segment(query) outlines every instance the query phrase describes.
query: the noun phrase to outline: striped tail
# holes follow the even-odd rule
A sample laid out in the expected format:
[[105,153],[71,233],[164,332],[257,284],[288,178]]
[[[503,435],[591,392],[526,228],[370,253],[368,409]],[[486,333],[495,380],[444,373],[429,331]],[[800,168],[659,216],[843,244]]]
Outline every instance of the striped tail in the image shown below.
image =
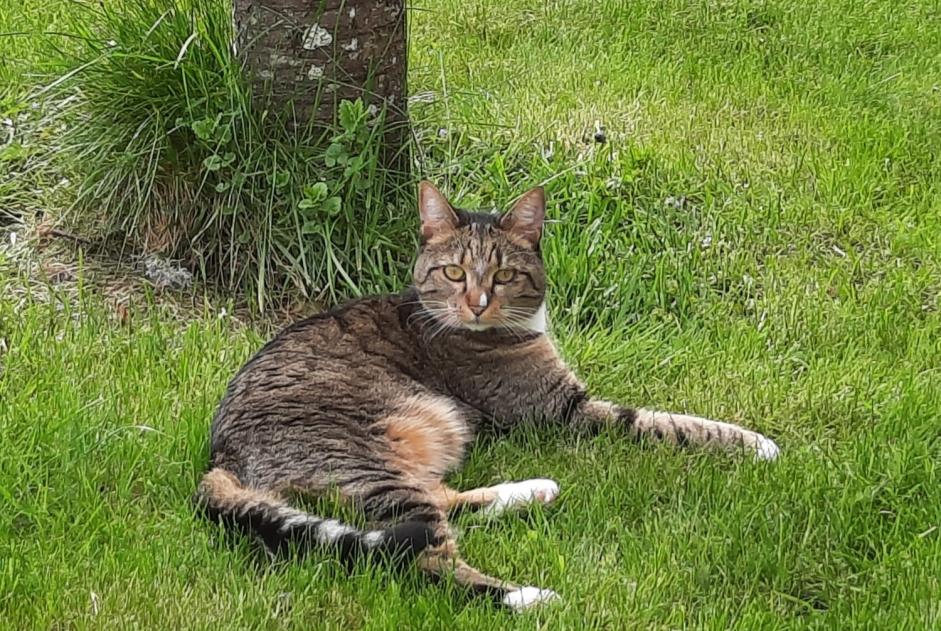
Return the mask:
[[210,519],[232,525],[259,537],[269,549],[275,552],[286,550],[293,541],[300,549],[319,548],[325,550],[336,550],[343,561],[351,561],[372,552],[378,552],[392,557],[412,559],[427,547],[438,543],[432,524],[421,521],[408,521],[386,529],[363,530],[336,520],[319,517],[291,507],[283,499],[264,491],[244,486],[232,473],[215,467],[203,476],[194,500]]

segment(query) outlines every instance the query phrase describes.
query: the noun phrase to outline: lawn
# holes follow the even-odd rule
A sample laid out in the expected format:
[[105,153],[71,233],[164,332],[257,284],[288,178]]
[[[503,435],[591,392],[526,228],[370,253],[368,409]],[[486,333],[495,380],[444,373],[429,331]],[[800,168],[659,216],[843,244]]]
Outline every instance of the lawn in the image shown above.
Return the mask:
[[[412,4],[410,78],[418,136],[427,147],[426,172],[465,205],[503,207],[529,184],[546,183],[551,219],[544,250],[551,277],[550,323],[563,353],[596,393],[619,401],[740,422],[774,438],[784,453],[774,464],[627,443],[610,434],[591,439],[524,432],[478,447],[451,483],[463,489],[510,479],[552,477],[563,487],[556,505],[487,522],[467,515],[458,521],[467,560],[494,575],[559,591],[563,603],[517,617],[411,573],[361,566],[348,573],[327,557],[271,562],[251,544],[194,518],[188,499],[207,463],[209,419],[229,377],[274,330],[264,318],[235,318],[196,288],[181,297],[137,296],[120,318],[95,283],[48,287],[26,273],[30,243],[12,245],[4,225],[0,266],[0,628],[613,629],[924,629],[941,627],[941,81],[941,11],[935,2],[765,2],[421,0]],[[19,0],[0,0],[0,33],[31,33],[0,37],[0,101],[3,117],[29,116],[28,93],[45,80],[31,41],[70,9],[62,2],[21,9]],[[68,191],[51,186],[76,166],[55,157],[55,129],[34,131],[22,149],[0,148],[0,218],[68,205]],[[593,142],[596,123],[605,126],[606,144]]]

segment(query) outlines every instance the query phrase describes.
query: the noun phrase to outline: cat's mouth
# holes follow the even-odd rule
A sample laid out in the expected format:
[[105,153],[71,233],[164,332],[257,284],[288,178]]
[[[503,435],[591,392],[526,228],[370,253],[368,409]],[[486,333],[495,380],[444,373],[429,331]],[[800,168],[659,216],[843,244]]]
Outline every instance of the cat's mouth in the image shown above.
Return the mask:
[[544,332],[546,328],[545,321],[545,305],[541,304],[536,310],[501,304],[494,301],[484,309],[472,309],[466,304],[449,301],[438,306],[425,304],[426,314],[432,315],[440,330],[445,329],[475,331],[483,331],[495,329],[504,329],[522,331]]
[[470,330],[485,330],[493,327],[496,323],[490,320],[490,316],[488,311],[477,313],[465,307],[459,315],[462,326]]
[[491,297],[488,303],[485,299],[474,305],[469,302],[462,302],[455,306],[456,315],[461,322],[462,327],[471,330],[479,331],[501,326],[503,321],[501,305]]
[[462,325],[467,329],[476,331],[489,329],[498,324],[490,320],[488,314],[484,313],[476,314],[472,312],[471,313],[462,315]]

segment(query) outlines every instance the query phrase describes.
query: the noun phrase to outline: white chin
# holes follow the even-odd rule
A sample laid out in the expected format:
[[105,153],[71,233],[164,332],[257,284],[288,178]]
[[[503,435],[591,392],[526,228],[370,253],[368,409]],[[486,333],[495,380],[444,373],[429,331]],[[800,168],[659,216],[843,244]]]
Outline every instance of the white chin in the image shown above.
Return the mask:
[[469,330],[476,331],[483,331],[492,328],[492,324],[477,322],[466,322],[462,325]]

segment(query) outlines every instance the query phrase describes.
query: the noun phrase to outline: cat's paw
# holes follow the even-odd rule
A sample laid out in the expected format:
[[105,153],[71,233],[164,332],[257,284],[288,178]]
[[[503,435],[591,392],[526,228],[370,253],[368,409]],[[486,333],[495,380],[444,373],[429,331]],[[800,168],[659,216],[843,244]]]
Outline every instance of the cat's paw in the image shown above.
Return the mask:
[[502,603],[516,612],[520,612],[542,604],[561,600],[559,595],[551,590],[538,588],[538,587],[525,586],[513,591],[508,592],[502,599]]
[[776,443],[771,439],[757,433],[755,447],[755,456],[756,460],[764,460],[768,461],[775,460],[780,454],[780,450]]
[[536,502],[547,504],[555,500],[559,493],[559,486],[555,481],[547,479],[534,479],[525,481],[505,483],[491,487],[496,493],[496,498],[481,511],[486,515],[494,515],[499,514],[511,508],[520,507]]

